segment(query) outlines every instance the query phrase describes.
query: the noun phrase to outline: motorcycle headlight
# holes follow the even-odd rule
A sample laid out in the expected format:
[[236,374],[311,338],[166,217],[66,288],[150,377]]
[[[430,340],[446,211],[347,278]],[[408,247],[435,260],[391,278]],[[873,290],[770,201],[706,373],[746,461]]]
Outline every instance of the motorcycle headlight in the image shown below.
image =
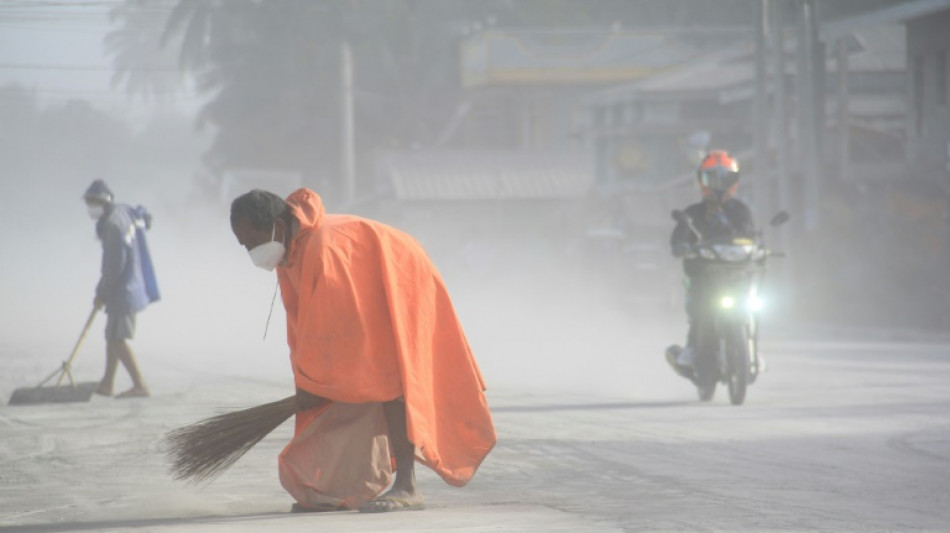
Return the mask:
[[725,296],[720,299],[720,306],[725,309],[731,309],[735,307],[736,302],[734,298],[730,296]]
[[763,309],[765,302],[760,298],[752,294],[749,299],[747,304],[749,309],[754,312]]
[[722,244],[720,245],[714,245],[713,247],[717,256],[724,261],[735,262],[739,262],[748,259],[755,249],[755,245],[744,245]]

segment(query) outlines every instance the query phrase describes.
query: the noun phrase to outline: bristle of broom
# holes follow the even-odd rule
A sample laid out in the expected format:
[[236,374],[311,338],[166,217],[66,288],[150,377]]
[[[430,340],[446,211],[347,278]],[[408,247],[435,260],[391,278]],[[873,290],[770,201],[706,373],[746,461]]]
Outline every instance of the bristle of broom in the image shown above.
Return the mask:
[[171,462],[170,471],[176,480],[194,483],[210,482],[230,467],[258,442],[293,415],[296,411],[296,395],[281,400],[239,411],[214,416],[172,431],[165,437],[166,452]]

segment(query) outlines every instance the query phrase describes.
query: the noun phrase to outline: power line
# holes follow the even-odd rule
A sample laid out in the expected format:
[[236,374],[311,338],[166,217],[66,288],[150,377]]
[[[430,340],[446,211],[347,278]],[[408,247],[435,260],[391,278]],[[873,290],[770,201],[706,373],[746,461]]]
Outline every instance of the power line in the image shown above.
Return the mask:
[[[151,101],[158,103],[166,102],[197,103],[207,102],[207,98],[193,94],[169,92],[157,93],[150,93],[146,95],[131,95],[105,92],[84,94],[78,91],[66,91],[58,92],[54,91],[32,90],[25,98],[39,97],[43,100],[47,100],[63,102],[75,100],[102,103],[110,103],[134,106],[146,105]],[[0,102],[22,102],[25,96],[6,94],[0,91]]]
[[114,23],[106,23],[102,20],[88,21],[95,24],[89,24],[84,21],[64,19],[48,19],[44,20],[34,19],[22,19],[0,18],[0,27],[19,30],[56,31],[97,32],[147,31],[164,30],[165,26],[160,20],[150,24],[139,22],[118,24]]
[[166,72],[177,72],[180,70],[175,67],[145,66],[123,67],[119,69],[113,67],[90,65],[53,65],[31,64],[0,64],[0,70],[43,70],[66,71],[87,71],[112,72],[116,70],[131,71]]
[[[103,95],[112,95],[125,94],[125,91],[119,90],[74,89],[35,89],[29,88],[28,92],[60,94],[80,94]],[[147,95],[190,95],[195,93],[188,91],[147,91]]]
[[5,4],[0,4],[0,10],[16,10],[24,8],[56,8],[63,7],[76,8],[99,7],[113,7],[122,5],[125,0],[88,0],[84,1],[76,0],[72,1],[52,0],[6,0]]
[[64,27],[48,27],[30,26],[8,25],[0,21],[0,28],[18,31],[25,31],[45,33],[70,33],[96,35],[102,35],[114,29],[110,27],[98,27],[98,29],[92,27],[86,28]]
[[123,0],[119,0],[115,3],[101,2],[68,2],[21,4],[11,3],[11,0],[4,0],[0,5],[0,15],[5,16],[55,16],[78,17],[90,17],[109,16],[113,13],[121,14],[138,13],[152,13],[169,12],[173,10],[178,0],[173,0],[169,3],[159,4],[154,2],[147,4],[126,5]]

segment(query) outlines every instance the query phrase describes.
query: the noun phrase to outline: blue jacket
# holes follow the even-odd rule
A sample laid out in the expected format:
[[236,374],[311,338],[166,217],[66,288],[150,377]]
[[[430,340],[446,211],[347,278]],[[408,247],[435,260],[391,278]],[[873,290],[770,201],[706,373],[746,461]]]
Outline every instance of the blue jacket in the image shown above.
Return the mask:
[[150,303],[159,300],[159,295],[153,266],[145,238],[145,231],[149,225],[151,217],[143,207],[139,206],[135,208],[122,204],[112,204],[107,207],[106,212],[97,222],[96,231],[103,248],[101,277],[96,288],[96,295],[105,305],[105,313],[135,313],[142,310]]

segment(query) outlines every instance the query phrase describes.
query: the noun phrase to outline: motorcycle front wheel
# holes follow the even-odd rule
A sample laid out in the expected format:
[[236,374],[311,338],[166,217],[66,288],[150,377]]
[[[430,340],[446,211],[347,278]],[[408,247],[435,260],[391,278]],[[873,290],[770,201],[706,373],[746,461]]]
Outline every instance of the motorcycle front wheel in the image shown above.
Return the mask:
[[719,358],[720,340],[714,324],[710,321],[706,321],[697,325],[697,332],[696,347],[698,351],[696,363],[696,374],[693,381],[697,388],[699,400],[705,402],[711,401],[715,394],[720,374],[718,362]]
[[749,343],[745,339],[744,328],[739,327],[732,331],[726,343],[726,347],[728,359],[728,379],[727,383],[731,405],[741,405],[745,400],[748,382],[750,363]]
[[697,391],[700,401],[707,402],[712,400],[715,394],[717,383],[716,381],[708,381],[697,384]]

